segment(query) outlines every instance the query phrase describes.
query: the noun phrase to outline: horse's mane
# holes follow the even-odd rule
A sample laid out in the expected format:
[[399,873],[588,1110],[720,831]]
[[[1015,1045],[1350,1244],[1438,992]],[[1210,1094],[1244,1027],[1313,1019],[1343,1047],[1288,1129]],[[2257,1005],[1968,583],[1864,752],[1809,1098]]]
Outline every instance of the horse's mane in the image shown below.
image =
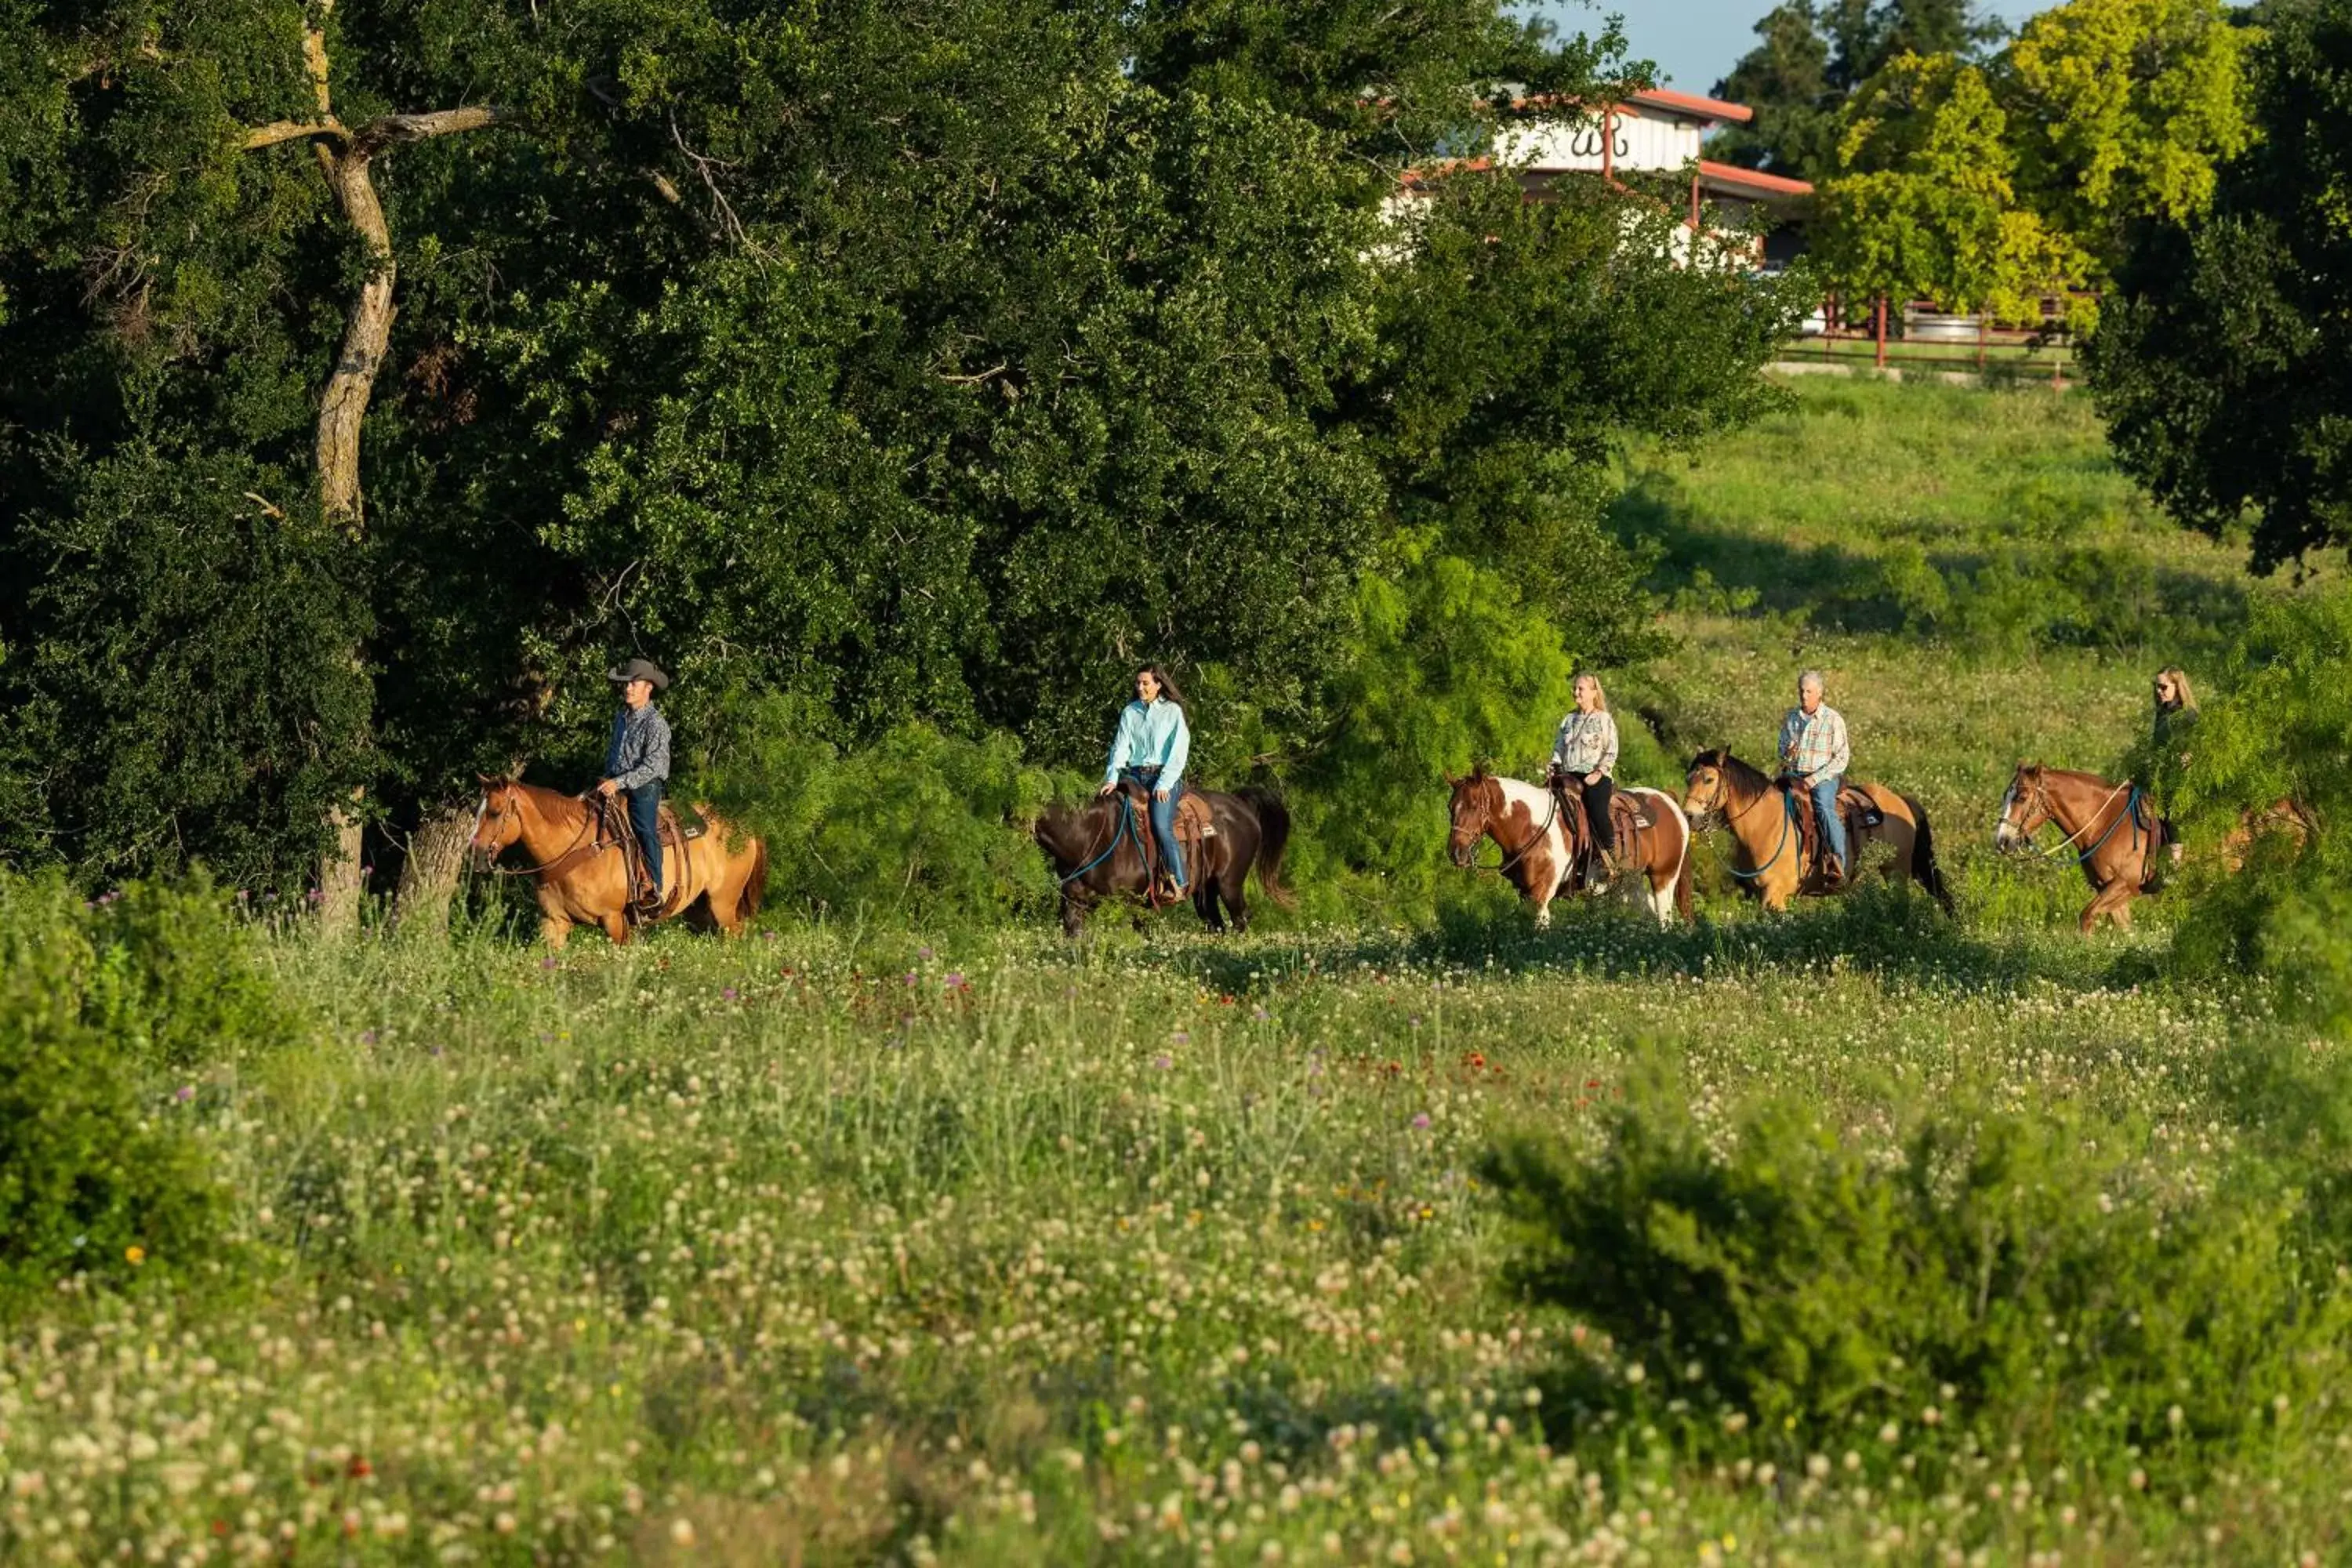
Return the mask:
[[1762,772],[1730,753],[1727,748],[1718,748],[1701,753],[1693,760],[1690,772],[1703,766],[1711,766],[1726,777],[1738,791],[1749,798],[1760,795],[1772,787],[1772,780]]

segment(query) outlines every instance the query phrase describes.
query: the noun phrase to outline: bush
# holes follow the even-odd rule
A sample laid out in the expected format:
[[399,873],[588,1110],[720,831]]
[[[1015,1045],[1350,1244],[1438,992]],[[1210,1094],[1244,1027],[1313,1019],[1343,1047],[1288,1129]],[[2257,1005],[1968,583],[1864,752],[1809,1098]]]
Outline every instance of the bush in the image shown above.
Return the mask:
[[[2340,1036],[2352,1032],[2352,942],[2345,935],[2352,901],[2343,891],[2352,868],[2352,850],[2330,827],[2352,818],[2352,776],[2346,770],[2346,736],[2352,731],[2352,592],[2338,590],[2263,602],[2214,684],[2231,694],[2201,710],[2173,806],[2200,868],[2189,913],[2176,934],[2173,963],[2183,975],[2218,977],[2252,973],[2268,979],[2287,1012]],[[2281,799],[2294,801],[2315,827],[2306,845],[2297,834],[2248,831]],[[2239,847],[2226,858],[2220,847],[2235,838]]]
[[2237,1447],[2281,1410],[2302,1409],[2340,1378],[2352,1293],[2294,1244],[2300,1198],[2248,1169],[2213,1195],[2172,1200],[2100,1139],[2051,1118],[1943,1113],[1926,1121],[1900,1148],[1874,1155],[1842,1139],[1797,1102],[1768,1103],[1716,1140],[1678,1100],[1655,1082],[1636,1089],[1591,1163],[1522,1143],[1489,1163],[1527,1244],[1516,1277],[1528,1292],[1608,1331],[1622,1353],[1677,1382],[1675,1406],[1643,1414],[1663,1423],[1682,1408],[1685,1440],[1703,1447],[1750,1422],[1812,1448],[1890,1421],[1909,1431],[1930,1406],[1951,1435],[1988,1450],[2016,1443],[2045,1459],[2078,1447],[2121,1455],[2127,1445],[2195,1467]]
[[1018,742],[1002,731],[968,741],[916,722],[900,725],[866,748],[844,752],[829,742],[823,708],[789,698],[759,695],[731,700],[711,726],[719,737],[702,766],[709,797],[734,820],[768,839],[770,904],[824,915],[906,922],[999,918],[1025,910],[1041,915],[1049,906],[1054,884],[1024,828],[1047,797],[1047,775],[1024,764]]
[[[159,967],[143,963],[161,931],[196,929],[199,895],[175,904],[165,895],[143,895],[128,913],[92,911],[58,878],[29,880],[0,875],[0,1296],[43,1289],[75,1271],[118,1287],[148,1275],[176,1274],[220,1259],[226,1206],[196,1142],[140,1100],[132,1050],[198,1053],[219,1041],[204,1031],[245,1016],[242,1004],[185,1005],[206,987],[197,964],[214,962],[227,995],[251,998],[218,942],[199,941],[215,956]],[[164,921],[146,921],[137,910],[160,901],[171,910]]]

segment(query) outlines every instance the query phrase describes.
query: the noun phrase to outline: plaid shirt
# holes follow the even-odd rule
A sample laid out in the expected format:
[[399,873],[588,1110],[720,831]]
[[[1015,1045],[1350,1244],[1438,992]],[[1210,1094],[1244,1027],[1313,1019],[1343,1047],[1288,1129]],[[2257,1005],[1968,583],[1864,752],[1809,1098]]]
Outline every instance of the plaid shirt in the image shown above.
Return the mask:
[[1603,710],[1589,713],[1572,710],[1561,721],[1552,758],[1553,764],[1580,778],[1588,773],[1612,774],[1619,752],[1618,731],[1612,715]]
[[1787,774],[1810,783],[1843,776],[1851,765],[1851,750],[1845,722],[1837,711],[1824,703],[1809,716],[1801,707],[1790,709],[1780,729],[1780,748],[1782,769]]

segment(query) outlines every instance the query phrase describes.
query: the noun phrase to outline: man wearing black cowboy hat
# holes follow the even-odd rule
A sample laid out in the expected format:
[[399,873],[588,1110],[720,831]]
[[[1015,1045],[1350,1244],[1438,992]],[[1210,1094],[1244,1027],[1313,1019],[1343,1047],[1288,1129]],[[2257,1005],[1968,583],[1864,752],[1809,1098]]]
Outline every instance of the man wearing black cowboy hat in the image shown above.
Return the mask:
[[598,795],[626,794],[631,826],[640,845],[650,887],[637,889],[636,901],[640,906],[659,907],[664,858],[658,829],[658,808],[669,771],[670,731],[666,720],[651,703],[654,692],[666,689],[669,679],[649,660],[635,657],[609,670],[609,679],[620,688],[625,706],[614,721]]

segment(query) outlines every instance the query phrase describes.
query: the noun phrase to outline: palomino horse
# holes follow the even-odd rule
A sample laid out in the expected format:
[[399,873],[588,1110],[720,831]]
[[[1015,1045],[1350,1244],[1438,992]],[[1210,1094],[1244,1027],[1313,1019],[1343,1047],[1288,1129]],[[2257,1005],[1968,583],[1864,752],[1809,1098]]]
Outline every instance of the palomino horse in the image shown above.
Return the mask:
[[2095,774],[2020,763],[2005,795],[1995,831],[1995,847],[2005,853],[2027,847],[2042,825],[2055,821],[2066,837],[2047,855],[2070,856],[2082,867],[2095,896],[2079,915],[2079,930],[2088,936],[2103,917],[2129,931],[2131,900],[2152,889],[2165,837],[2152,804],[2132,781],[2114,782]]
[[[1150,831],[1141,805],[1132,805],[1123,791],[1075,810],[1049,806],[1034,826],[1034,837],[1054,866],[1061,891],[1061,919],[1066,935],[1076,936],[1090,908],[1125,893],[1143,900],[1148,892],[1141,837]],[[1269,792],[1247,787],[1233,794],[1193,790],[1209,805],[1215,831],[1202,843],[1201,865],[1188,866],[1193,907],[1211,930],[1222,932],[1227,924],[1220,902],[1238,931],[1248,928],[1245,879],[1255,867],[1262,890],[1284,910],[1295,908],[1295,898],[1281,880],[1281,865],[1291,826],[1286,806]]]
[[[1805,859],[1797,799],[1759,771],[1719,748],[1694,758],[1682,806],[1695,823],[1723,826],[1732,837],[1731,874],[1759,895],[1769,910],[1784,910],[1793,897],[1827,894],[1854,885],[1853,874],[1833,888]],[[1856,865],[1869,842],[1885,842],[1894,847],[1896,862],[1887,869],[1891,880],[1900,869],[1929,892],[1948,913],[1954,906],[1936,858],[1931,825],[1918,802],[1880,784],[1857,782],[1845,787],[1866,797],[1880,819],[1873,825],[1848,817],[1849,861]]]
[[[1481,839],[1491,837],[1506,855],[1499,870],[1535,909],[1537,928],[1549,928],[1550,904],[1569,882],[1573,867],[1572,845],[1556,797],[1548,787],[1491,774],[1482,767],[1451,784],[1449,854],[1456,866],[1470,868]],[[1619,886],[1636,890],[1662,927],[1669,926],[1677,911],[1687,920],[1692,912],[1687,861],[1691,832],[1684,813],[1671,796],[1654,789],[1633,787],[1616,792],[1649,817],[1651,826],[1629,841],[1623,823],[1618,824],[1620,848],[1632,847],[1640,854],[1640,881],[1628,875]]]
[[[603,833],[600,813],[586,800],[502,778],[486,779],[470,847],[488,862],[518,842],[531,860],[541,919],[541,934],[551,949],[561,950],[575,924],[597,924],[615,944],[629,941],[629,872],[621,843]],[[737,834],[706,807],[697,806],[707,831],[677,847],[665,846],[663,920],[686,912],[700,901],[724,935],[737,936],[760,907],[766,874],[765,847],[758,837]]]

